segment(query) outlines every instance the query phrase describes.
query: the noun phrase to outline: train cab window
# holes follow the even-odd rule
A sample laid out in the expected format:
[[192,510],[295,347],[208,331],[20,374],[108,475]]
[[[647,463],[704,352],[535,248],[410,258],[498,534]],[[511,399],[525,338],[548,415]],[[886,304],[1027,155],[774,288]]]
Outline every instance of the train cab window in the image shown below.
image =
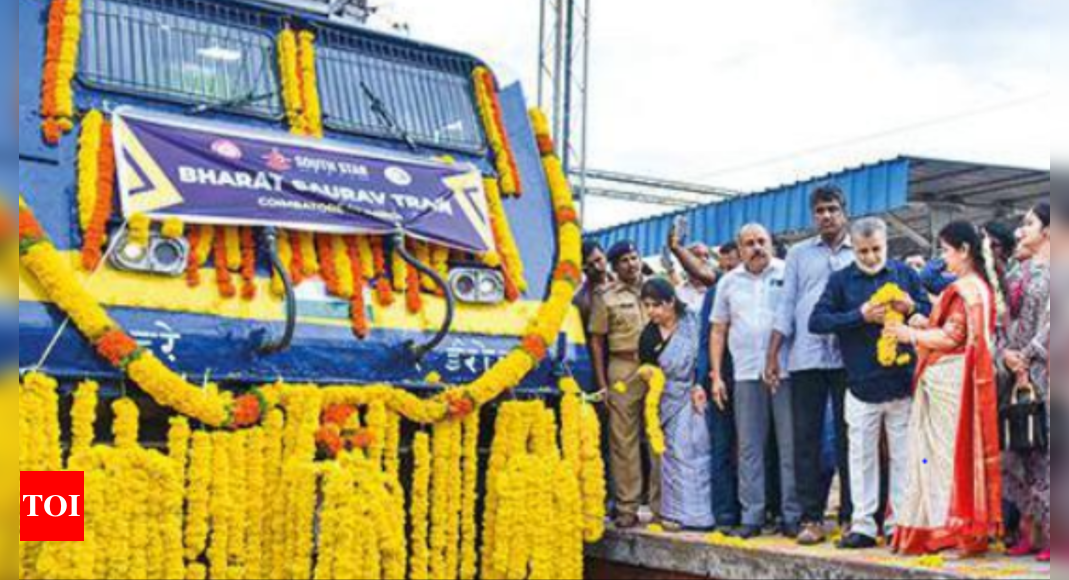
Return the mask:
[[274,39],[270,31],[278,26],[262,13],[230,3],[199,0],[83,0],[83,40],[79,78],[84,84],[103,90],[215,109],[225,109],[263,117],[280,118],[283,113],[274,55]]
[[473,59],[424,46],[413,45],[349,31],[329,29],[321,31],[318,37],[317,63],[325,126],[333,130],[393,139],[406,138],[425,146],[476,153],[484,151],[485,143],[474,100],[472,74],[477,63]]

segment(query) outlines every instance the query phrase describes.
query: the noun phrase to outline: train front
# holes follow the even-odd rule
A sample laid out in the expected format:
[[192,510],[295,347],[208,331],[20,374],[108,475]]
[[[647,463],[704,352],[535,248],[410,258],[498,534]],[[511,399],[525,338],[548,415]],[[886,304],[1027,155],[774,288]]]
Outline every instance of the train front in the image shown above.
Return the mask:
[[[42,371],[68,387],[89,377],[114,396],[141,387],[163,408],[175,405],[160,385],[139,385],[161,375],[194,387],[216,385],[238,394],[265,385],[391,386],[413,393],[474,384],[495,397],[507,392],[550,396],[563,375],[588,376],[582,326],[570,300],[579,281],[579,231],[568,185],[540,115],[528,111],[520,87],[501,88],[489,68],[471,56],[355,27],[277,3],[195,0],[82,0],[80,14],[58,14],[53,2],[20,2],[20,224],[19,361],[21,371]],[[154,360],[152,377],[136,376],[143,356]]]

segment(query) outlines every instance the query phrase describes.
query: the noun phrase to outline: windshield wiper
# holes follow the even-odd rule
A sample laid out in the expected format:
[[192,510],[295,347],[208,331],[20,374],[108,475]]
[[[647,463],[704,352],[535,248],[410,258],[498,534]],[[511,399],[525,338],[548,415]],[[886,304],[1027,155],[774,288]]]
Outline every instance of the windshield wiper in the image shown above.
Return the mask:
[[276,90],[271,92],[258,94],[253,92],[244,94],[229,100],[203,104],[193,107],[187,112],[191,115],[199,115],[220,110],[226,110],[238,108],[260,102],[277,97],[278,93]]
[[366,82],[361,81],[361,86],[365,95],[371,103],[371,111],[389,128],[402,138],[411,151],[418,153],[419,148],[409,132],[402,128],[390,111],[382,99],[370,88]]

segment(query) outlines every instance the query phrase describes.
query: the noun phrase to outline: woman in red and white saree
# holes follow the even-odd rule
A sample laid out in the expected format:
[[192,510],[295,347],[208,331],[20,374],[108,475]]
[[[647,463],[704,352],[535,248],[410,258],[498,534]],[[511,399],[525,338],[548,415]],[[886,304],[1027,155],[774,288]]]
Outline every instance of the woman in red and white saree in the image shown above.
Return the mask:
[[946,261],[959,280],[944,293],[930,321],[914,328],[900,327],[888,330],[902,343],[916,345],[920,359],[916,382],[910,438],[910,453],[907,493],[892,546],[897,552],[908,555],[925,555],[955,549],[968,556],[987,552],[991,539],[1001,533],[1001,475],[995,366],[993,352],[997,309],[979,233],[972,225],[962,222],[949,225],[940,236]]

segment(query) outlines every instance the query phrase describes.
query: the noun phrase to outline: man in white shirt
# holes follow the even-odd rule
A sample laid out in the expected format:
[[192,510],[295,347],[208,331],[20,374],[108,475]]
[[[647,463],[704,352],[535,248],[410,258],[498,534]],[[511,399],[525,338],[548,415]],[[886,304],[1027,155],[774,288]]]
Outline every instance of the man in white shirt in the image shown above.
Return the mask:
[[777,385],[770,385],[764,378],[767,354],[783,285],[785,264],[774,257],[772,237],[762,225],[749,225],[741,229],[738,240],[744,264],[721,279],[711,320],[713,327],[710,350],[713,399],[722,411],[731,403],[723,368],[725,350],[729,345],[734,361],[734,410],[739,443],[739,495],[743,510],[742,525],[735,535],[744,539],[751,539],[760,535],[765,523],[767,507],[765,467],[771,416],[774,421],[779,448],[784,523],[782,533],[791,539],[798,536],[802,513],[796,492],[791,387],[785,372]]

